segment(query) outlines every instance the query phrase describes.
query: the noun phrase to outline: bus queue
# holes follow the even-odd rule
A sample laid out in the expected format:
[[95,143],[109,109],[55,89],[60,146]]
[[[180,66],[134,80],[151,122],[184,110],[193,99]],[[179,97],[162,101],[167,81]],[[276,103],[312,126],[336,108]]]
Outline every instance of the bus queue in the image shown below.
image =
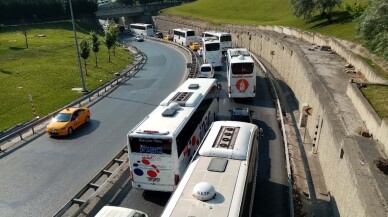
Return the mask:
[[[198,78],[189,78],[156,107],[153,111],[132,129],[127,133],[127,143],[132,187],[137,189],[166,192],[174,192],[164,210],[162,216],[190,216],[198,213],[193,209],[201,209],[203,216],[212,216],[217,213],[221,216],[252,216],[253,196],[255,188],[258,164],[259,141],[262,135],[262,129],[251,123],[246,123],[238,121],[217,121],[219,101],[218,91],[222,88],[213,77],[215,69],[219,71],[226,65],[227,92],[230,99],[237,98],[251,98],[256,96],[256,75],[255,64],[250,52],[245,48],[232,48],[232,35],[226,32],[206,31],[202,33],[202,37],[197,37],[195,30],[187,28],[177,28],[172,30],[171,34],[158,36],[151,24],[131,24],[130,28],[136,34],[140,35],[153,36],[195,49],[203,64],[203,73],[198,74]],[[220,181],[229,176],[229,181],[224,183],[215,182],[216,175]],[[221,192],[229,183],[234,191]],[[227,197],[221,203],[218,192]]]

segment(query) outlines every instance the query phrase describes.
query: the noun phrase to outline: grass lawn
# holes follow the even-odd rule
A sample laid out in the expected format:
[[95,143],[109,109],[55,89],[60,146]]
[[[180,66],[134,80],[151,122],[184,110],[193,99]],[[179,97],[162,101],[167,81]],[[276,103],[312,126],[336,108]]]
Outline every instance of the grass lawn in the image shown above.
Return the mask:
[[[287,26],[313,32],[319,33],[333,37],[341,38],[352,42],[361,43],[356,36],[356,29],[355,31],[356,22],[351,18],[340,8],[335,9],[333,16],[333,22],[328,23],[326,19],[317,18],[306,24],[302,19],[296,18],[292,13],[291,5],[289,0],[221,0],[197,0],[195,2],[164,10],[163,13],[173,15],[189,17],[202,20],[207,21],[215,25],[226,24],[224,23],[240,24],[273,25]],[[371,103],[381,118],[388,117],[388,104],[387,100],[388,92],[388,88],[379,86],[369,86],[363,90],[364,94]],[[379,67],[370,60],[362,58],[380,74],[384,77],[388,79],[388,72]],[[355,3],[364,4],[368,0],[342,0],[344,6],[346,4],[352,5]]]
[[[221,0],[199,0],[192,3],[182,5],[164,10],[164,13],[173,15],[184,16],[205,20],[217,25],[225,23],[242,24],[276,25],[288,26],[337,37],[352,41],[356,41],[355,34],[355,22],[351,19],[345,16],[341,11],[337,11],[334,15],[332,23],[327,23],[326,19],[321,19],[313,21],[309,23],[304,23],[304,21],[293,16],[289,0]],[[352,4],[356,2],[361,3],[368,1],[366,0],[343,0],[343,3],[347,3]]]
[[[36,110],[38,116],[44,116],[60,108],[83,95],[70,89],[82,86],[77,60],[73,29],[70,21],[62,21],[28,26],[28,39],[29,49],[25,45],[25,38],[19,27],[6,27],[1,30],[0,35],[0,100],[2,105],[0,108],[0,130],[5,130],[15,125],[29,120],[33,118],[33,114],[28,95],[32,95]],[[116,47],[116,53],[115,58],[111,50],[111,63],[108,62],[108,52],[103,42],[103,36],[100,36],[100,50],[98,53],[98,67],[95,67],[95,59],[94,54],[91,50],[90,56],[87,60],[88,68],[88,76],[85,76],[86,89],[90,91],[111,80],[116,72],[120,71],[127,65],[132,62],[132,56],[120,47]],[[80,43],[82,38],[89,37],[90,31],[96,28],[82,23],[78,23],[77,28],[77,34]],[[81,57],[84,75],[85,71],[83,59]],[[37,37],[42,34],[46,37]]]
[[361,88],[361,90],[364,95],[368,100],[377,113],[382,119],[384,118],[388,118],[388,99],[387,95],[388,91],[388,86],[376,85],[367,85],[367,87]]

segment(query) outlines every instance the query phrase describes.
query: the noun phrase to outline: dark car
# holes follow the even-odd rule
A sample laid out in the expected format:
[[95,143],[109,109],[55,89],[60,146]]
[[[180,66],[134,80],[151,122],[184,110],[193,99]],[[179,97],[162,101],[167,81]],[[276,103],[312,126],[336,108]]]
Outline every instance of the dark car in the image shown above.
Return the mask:
[[141,35],[137,35],[133,38],[137,41],[140,42],[144,41],[144,37]]
[[154,37],[158,38],[163,39],[163,33],[161,32],[156,32],[154,36]]
[[234,121],[239,121],[243,122],[252,123],[252,117],[253,111],[252,111],[248,108],[235,108],[232,110],[230,110],[231,114],[231,120]]

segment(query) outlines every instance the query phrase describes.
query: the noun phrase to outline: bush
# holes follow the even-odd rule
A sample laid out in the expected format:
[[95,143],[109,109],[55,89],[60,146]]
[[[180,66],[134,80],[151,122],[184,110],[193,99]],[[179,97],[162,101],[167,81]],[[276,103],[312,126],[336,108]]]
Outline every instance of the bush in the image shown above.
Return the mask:
[[350,14],[353,18],[357,18],[361,16],[365,10],[366,10],[367,6],[366,4],[362,4],[354,3],[353,5],[346,3],[343,7],[344,10]]

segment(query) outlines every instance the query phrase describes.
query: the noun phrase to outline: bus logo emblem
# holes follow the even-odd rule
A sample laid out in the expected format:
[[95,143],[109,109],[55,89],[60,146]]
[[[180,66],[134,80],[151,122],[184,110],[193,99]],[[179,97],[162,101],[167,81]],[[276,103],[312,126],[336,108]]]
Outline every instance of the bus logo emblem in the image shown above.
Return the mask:
[[241,92],[244,92],[248,89],[249,85],[248,81],[245,79],[239,79],[236,84],[236,88]]

